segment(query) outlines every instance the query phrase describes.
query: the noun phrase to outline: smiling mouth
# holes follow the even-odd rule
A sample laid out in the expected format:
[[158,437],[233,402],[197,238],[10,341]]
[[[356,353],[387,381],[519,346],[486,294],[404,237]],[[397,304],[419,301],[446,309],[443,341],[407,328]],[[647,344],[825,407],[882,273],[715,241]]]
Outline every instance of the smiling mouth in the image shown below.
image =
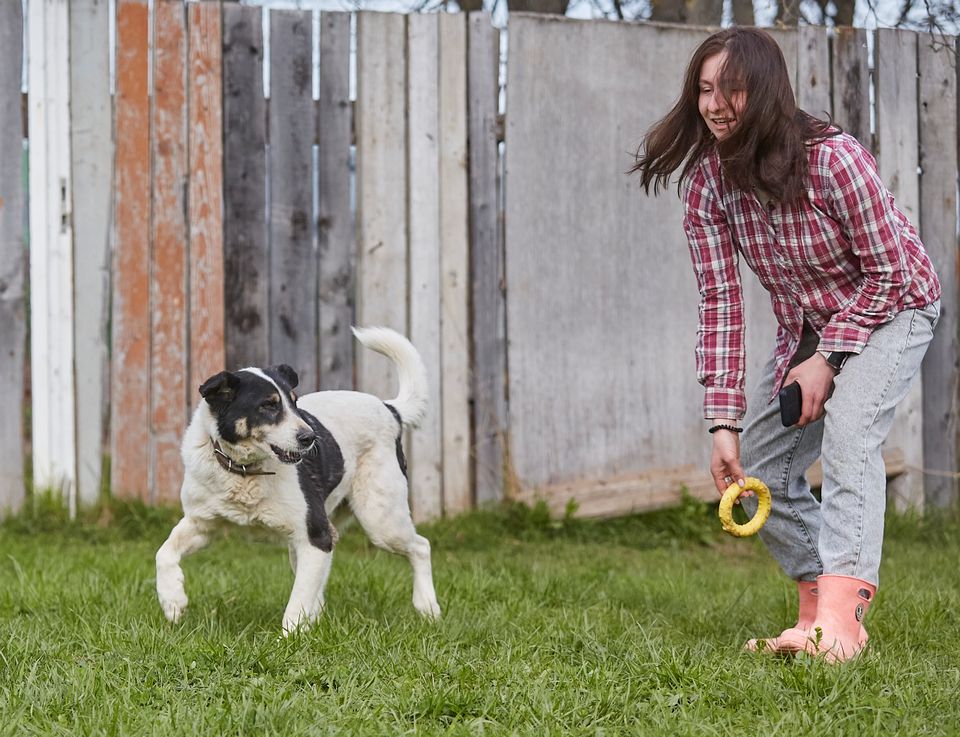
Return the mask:
[[302,460],[303,456],[300,452],[294,452],[286,451],[271,444],[271,449],[280,461],[285,464],[294,464],[298,463]]

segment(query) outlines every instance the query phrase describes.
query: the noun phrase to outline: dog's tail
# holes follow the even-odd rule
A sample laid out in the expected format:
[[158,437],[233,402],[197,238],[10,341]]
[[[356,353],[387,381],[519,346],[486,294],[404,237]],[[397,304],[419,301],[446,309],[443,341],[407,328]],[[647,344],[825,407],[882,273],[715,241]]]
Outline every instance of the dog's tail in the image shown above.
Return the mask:
[[399,391],[396,398],[387,401],[399,414],[404,426],[417,427],[426,413],[428,393],[428,386],[425,366],[419,353],[406,337],[389,328],[379,327],[358,328],[354,326],[353,331],[356,338],[362,345],[386,356],[396,364],[399,376]]

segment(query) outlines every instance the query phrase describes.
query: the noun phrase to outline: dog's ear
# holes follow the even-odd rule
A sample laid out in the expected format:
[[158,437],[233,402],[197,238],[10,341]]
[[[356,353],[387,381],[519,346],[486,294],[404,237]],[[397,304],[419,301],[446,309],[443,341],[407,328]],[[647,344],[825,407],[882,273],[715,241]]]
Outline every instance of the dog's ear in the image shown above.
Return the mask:
[[286,364],[281,364],[273,368],[274,370],[292,389],[298,387],[299,379],[297,373],[293,368]]
[[199,392],[209,405],[218,409],[228,405],[235,399],[238,377],[227,371],[222,371],[206,380],[199,388]]

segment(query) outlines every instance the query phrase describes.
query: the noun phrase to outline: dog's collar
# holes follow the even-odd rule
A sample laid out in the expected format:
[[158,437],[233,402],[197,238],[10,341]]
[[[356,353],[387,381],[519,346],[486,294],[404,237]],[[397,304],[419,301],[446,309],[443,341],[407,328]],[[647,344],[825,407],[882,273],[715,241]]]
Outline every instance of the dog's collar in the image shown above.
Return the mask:
[[215,457],[221,466],[227,471],[244,477],[254,475],[276,475],[275,472],[265,471],[249,464],[240,464],[230,458],[221,448],[218,441],[211,438]]

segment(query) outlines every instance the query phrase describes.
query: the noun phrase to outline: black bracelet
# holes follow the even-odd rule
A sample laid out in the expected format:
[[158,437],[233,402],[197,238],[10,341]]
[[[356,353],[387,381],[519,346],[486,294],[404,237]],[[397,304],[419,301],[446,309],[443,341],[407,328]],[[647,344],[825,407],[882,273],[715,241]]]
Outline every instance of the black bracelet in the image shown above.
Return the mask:
[[713,426],[708,429],[708,433],[712,434],[719,430],[727,430],[736,433],[742,433],[744,428],[726,424],[718,424]]

